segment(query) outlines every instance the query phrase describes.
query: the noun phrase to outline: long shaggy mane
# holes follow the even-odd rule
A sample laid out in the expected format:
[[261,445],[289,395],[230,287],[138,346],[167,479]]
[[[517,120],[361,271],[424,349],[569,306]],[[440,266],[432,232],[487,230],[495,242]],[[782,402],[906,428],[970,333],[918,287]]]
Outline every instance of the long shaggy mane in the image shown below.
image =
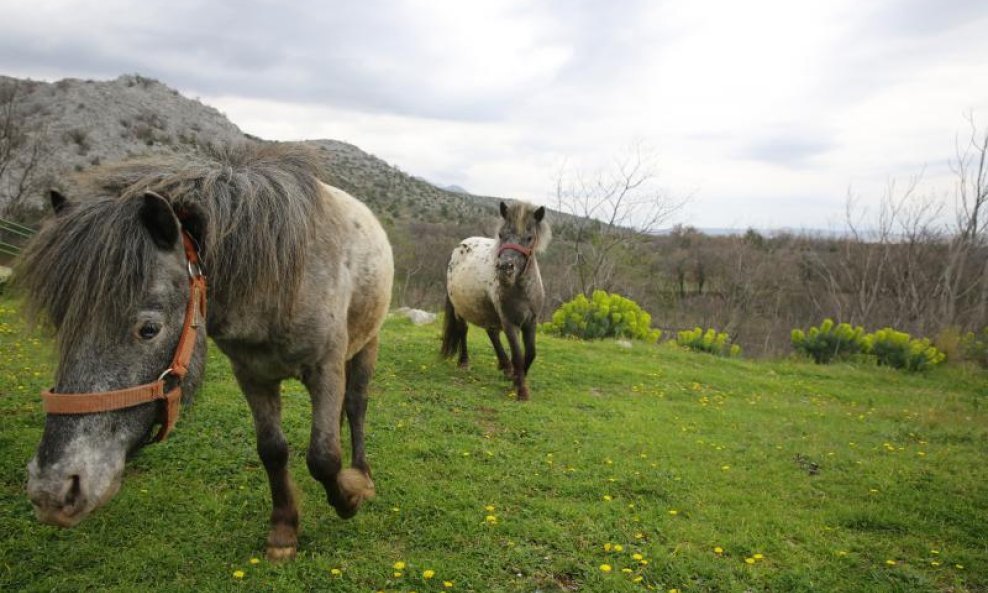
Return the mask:
[[45,318],[56,328],[60,343],[75,342],[84,331],[106,331],[107,321],[131,314],[148,287],[155,263],[155,247],[139,219],[139,206],[144,192],[153,191],[166,198],[193,234],[201,239],[201,253],[209,281],[211,301],[223,307],[240,307],[259,300],[272,303],[271,315],[284,315],[296,298],[316,227],[325,221],[318,180],[318,160],[311,150],[297,144],[245,143],[191,154],[148,157],[96,168],[76,178],[69,196],[71,205],[50,220],[26,248],[15,269],[15,283],[28,294],[27,307],[31,319]]

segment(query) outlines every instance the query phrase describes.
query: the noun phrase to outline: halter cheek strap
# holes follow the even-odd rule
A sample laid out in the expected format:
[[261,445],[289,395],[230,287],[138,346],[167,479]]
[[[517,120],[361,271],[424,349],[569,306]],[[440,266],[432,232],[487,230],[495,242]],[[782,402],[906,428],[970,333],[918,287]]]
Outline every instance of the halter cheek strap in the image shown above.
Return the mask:
[[[190,290],[182,330],[170,365],[155,382],[113,391],[82,393],[53,393],[50,389],[41,393],[44,409],[47,414],[68,414],[72,415],[98,413],[132,407],[159,400],[164,402],[159,417],[160,427],[153,440],[157,442],[164,441],[177,422],[181,399],[181,382],[187,373],[196,342],[199,328],[204,324],[206,312],[206,280],[201,267],[199,255],[194,240],[183,230],[182,239],[189,270]],[[175,386],[166,392],[166,379],[169,375],[174,378]]]

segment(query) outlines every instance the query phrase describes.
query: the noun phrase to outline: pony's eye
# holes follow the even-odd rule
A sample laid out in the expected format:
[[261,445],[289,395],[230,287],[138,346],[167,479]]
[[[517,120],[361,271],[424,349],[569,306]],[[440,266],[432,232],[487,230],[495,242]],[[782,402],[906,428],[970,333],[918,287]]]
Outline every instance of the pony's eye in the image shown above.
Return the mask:
[[529,243],[533,241],[533,235],[527,235],[526,238],[526,242],[528,242]]
[[143,323],[139,329],[138,332],[139,337],[145,340],[150,340],[160,333],[161,325],[155,322],[148,321]]

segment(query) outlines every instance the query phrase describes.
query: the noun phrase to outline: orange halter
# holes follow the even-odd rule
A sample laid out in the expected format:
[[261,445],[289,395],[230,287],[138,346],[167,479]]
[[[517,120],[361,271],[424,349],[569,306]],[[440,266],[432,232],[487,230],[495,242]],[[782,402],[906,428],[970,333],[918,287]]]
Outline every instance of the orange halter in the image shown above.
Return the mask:
[[[190,294],[186,308],[184,322],[177,347],[170,365],[154,382],[114,391],[82,393],[53,393],[50,389],[41,392],[45,413],[50,414],[88,414],[122,409],[160,400],[164,401],[159,420],[161,426],[154,438],[155,443],[164,441],[177,422],[181,398],[181,381],[187,373],[199,328],[205,323],[206,307],[206,279],[203,273],[198,252],[194,240],[183,230],[182,236],[185,253],[187,258],[190,283]],[[165,380],[169,375],[178,380],[173,388],[166,392]]]

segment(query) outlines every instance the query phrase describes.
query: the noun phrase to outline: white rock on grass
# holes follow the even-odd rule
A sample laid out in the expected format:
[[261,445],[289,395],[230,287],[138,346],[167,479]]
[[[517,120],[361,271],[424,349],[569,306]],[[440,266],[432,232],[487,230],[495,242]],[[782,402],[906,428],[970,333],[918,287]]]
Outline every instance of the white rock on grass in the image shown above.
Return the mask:
[[395,314],[406,317],[415,325],[423,325],[432,323],[436,321],[437,315],[423,310],[406,307],[401,307],[394,312]]

